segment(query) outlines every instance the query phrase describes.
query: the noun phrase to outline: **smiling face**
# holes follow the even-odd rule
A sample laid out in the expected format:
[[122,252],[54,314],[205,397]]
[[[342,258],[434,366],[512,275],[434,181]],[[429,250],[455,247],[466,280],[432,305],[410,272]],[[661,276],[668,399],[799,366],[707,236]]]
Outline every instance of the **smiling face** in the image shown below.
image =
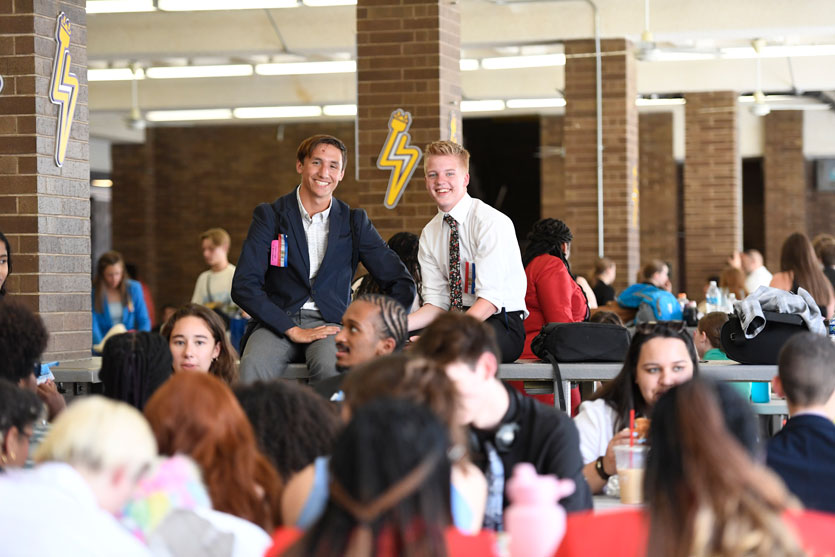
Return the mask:
[[429,155],[425,164],[425,181],[427,190],[441,211],[446,213],[453,209],[466,193],[469,180],[469,175],[458,156],[451,155]]
[[219,356],[221,348],[220,342],[216,342],[207,324],[203,319],[193,316],[187,316],[180,319],[174,324],[169,341],[169,347],[172,355],[174,372],[189,371],[195,371],[208,372],[214,359]]
[[335,337],[337,352],[337,363],[340,367],[347,368],[361,364],[381,355],[391,353],[394,349],[394,338],[381,339],[379,335],[378,326],[380,319],[380,308],[366,301],[358,300],[349,305],[343,317],[343,327]]
[[645,401],[649,406],[653,406],[660,396],[669,389],[692,378],[693,374],[693,363],[686,345],[684,341],[678,338],[664,337],[657,337],[649,340],[642,345],[637,365],[635,381]]
[[300,197],[308,212],[312,210],[307,205],[315,206],[321,204],[327,205],[330,201],[333,192],[344,175],[344,162],[342,158],[342,152],[335,146],[325,143],[321,143],[312,149],[311,154],[305,158],[303,163],[296,161],[297,171],[301,177],[300,188]]

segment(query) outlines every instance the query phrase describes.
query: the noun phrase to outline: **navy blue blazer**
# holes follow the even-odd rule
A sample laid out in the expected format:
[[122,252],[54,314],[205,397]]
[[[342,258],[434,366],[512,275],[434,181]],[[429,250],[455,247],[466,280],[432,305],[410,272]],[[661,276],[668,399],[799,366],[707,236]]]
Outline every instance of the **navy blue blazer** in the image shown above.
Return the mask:
[[807,508],[831,513],[835,511],[835,423],[824,417],[810,414],[806,415],[802,414],[791,418],[769,443],[767,449],[767,464],[783,479],[790,491],[796,495]]
[[[357,209],[353,220],[354,235],[351,230],[352,223],[350,206],[333,197],[329,218],[329,229],[327,249],[313,285],[309,279],[310,264],[307,242],[295,190],[270,204],[262,203],[255,208],[252,222],[236,266],[232,287],[232,300],[251,316],[276,333],[281,334],[296,325],[291,318],[310,297],[314,300],[325,321],[339,324],[351,298],[351,282],[356,270],[352,265],[354,239],[358,245],[358,258],[386,293],[407,308],[411,308],[416,292],[414,281],[397,254],[388,247],[373,226],[364,210]],[[279,233],[287,235],[287,266],[279,267],[270,265],[271,244]]]

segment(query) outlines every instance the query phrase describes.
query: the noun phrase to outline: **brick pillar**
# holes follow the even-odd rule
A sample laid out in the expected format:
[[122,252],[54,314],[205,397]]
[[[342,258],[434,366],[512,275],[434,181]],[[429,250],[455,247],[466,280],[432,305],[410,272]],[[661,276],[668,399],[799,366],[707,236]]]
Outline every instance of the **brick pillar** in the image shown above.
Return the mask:
[[[630,42],[624,39],[602,40],[603,142],[603,163],[604,243],[605,255],[615,260],[618,267],[616,285],[618,289],[632,281],[639,266],[638,193],[638,115],[635,103],[637,93],[635,63]],[[588,40],[572,40],[565,43],[566,62],[565,73],[566,106],[564,136],[565,154],[565,219],[573,233],[572,266],[578,270],[590,268],[598,254],[595,70],[594,41]]]
[[779,270],[780,255],[782,244],[791,233],[807,231],[805,162],[803,152],[803,111],[773,111],[765,117],[764,180],[764,201],[765,259],[766,266],[773,270]]
[[375,163],[389,133],[388,124],[391,113],[399,108],[411,113],[413,120],[410,128],[411,144],[423,149],[427,143],[440,139],[449,139],[451,114],[456,120],[457,141],[461,141],[462,127],[459,108],[461,97],[459,64],[460,52],[460,16],[458,4],[433,0],[359,0],[357,7],[358,155],[359,159],[359,205],[366,209],[381,235],[386,239],[396,232],[406,230],[418,233],[437,210],[424,187],[422,160],[395,209],[387,209],[383,203],[391,172],[378,169]]
[[673,116],[671,112],[642,113],[639,118],[640,170],[639,180],[641,196],[640,243],[640,261],[645,262],[655,259],[660,259],[670,263],[675,284],[680,278],[676,275],[678,259],[678,194],[676,170],[676,163],[673,152]]
[[[7,283],[11,298],[22,302],[41,315],[51,335],[44,360],[71,360],[89,357],[91,344],[90,281],[90,217],[88,118],[86,75],[86,17],[84,0],[51,1],[7,0],[0,2],[0,73],[5,83],[0,95],[0,228],[10,239],[14,267]],[[60,107],[50,102],[50,86],[56,50],[56,18],[63,11],[70,20],[70,72],[79,77],[78,95],[63,166],[59,168],[55,161],[56,131]]]
[[733,251],[741,248],[742,241],[741,210],[741,161],[738,153],[737,94],[730,91],[685,94],[686,154],[684,174],[684,205],[686,288],[689,297],[700,300],[707,276],[720,274],[727,258]]
[[541,218],[565,218],[565,156],[563,136],[564,130],[564,118],[560,116],[540,116],[540,152],[541,182],[540,196],[541,200]]

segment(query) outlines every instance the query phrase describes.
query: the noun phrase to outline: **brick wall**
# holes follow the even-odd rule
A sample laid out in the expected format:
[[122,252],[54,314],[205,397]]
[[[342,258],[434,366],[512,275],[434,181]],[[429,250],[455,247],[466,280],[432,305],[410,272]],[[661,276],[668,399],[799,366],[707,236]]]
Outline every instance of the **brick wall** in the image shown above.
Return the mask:
[[382,202],[387,190],[390,172],[377,169],[376,161],[388,135],[388,124],[391,113],[398,107],[412,114],[413,120],[410,129],[412,144],[422,148],[431,141],[449,138],[451,115],[457,120],[459,142],[462,127],[459,109],[461,94],[459,66],[460,48],[459,33],[460,17],[458,4],[436,0],[359,0],[357,7],[358,127],[360,187],[358,201],[370,214],[384,239],[404,229],[417,234],[437,210],[424,187],[422,161],[395,209],[387,209]]
[[565,204],[565,156],[563,136],[563,126],[564,118],[560,116],[540,116],[540,150],[541,186],[540,190],[541,210],[540,218],[564,218]]
[[283,124],[277,136],[277,125],[195,127],[187,128],[160,127],[147,129],[147,142],[143,145],[114,145],[112,150],[114,187],[112,204],[114,249],[122,251],[127,261],[136,263],[143,278],[151,287],[157,307],[165,303],[179,304],[190,300],[196,278],[206,267],[200,251],[199,234],[207,228],[218,226],[227,229],[232,238],[230,261],[236,261],[250,224],[253,210],[258,203],[270,202],[294,189],[299,182],[295,167],[297,147],[303,139],[316,133],[329,133],[343,140],[349,150],[347,171],[336,192],[337,197],[353,206],[357,205],[359,188],[354,177],[354,128],[351,122]]
[[[51,334],[44,359],[70,360],[89,357],[91,341],[90,290],[90,253],[88,112],[86,78],[86,17],[84,0],[53,1],[7,0],[0,3],[0,73],[6,82],[0,98],[0,228],[10,239],[14,268],[7,284],[11,296],[40,314]],[[70,54],[73,59],[69,70],[79,77],[80,87],[64,167],[55,165],[54,156],[58,106],[49,101],[50,82],[56,48],[55,35],[57,15],[64,11],[71,22]]]
[[[603,165],[604,240],[605,255],[614,259],[618,266],[616,289],[625,286],[634,276],[639,264],[639,241],[637,195],[638,189],[638,114],[635,106],[636,88],[635,62],[629,41],[622,39],[602,40],[603,146],[604,150]],[[566,61],[565,74],[567,104],[564,122],[565,168],[565,219],[574,234],[572,260],[577,269],[589,269],[598,255],[597,181],[596,145],[595,68],[594,45],[590,39],[565,42]]]
[[642,264],[653,259],[660,259],[668,262],[671,266],[671,270],[674,274],[678,258],[678,192],[676,170],[676,163],[673,152],[673,115],[669,112],[640,114],[639,121],[640,164],[639,169],[640,197],[640,259]]
[[773,111],[764,117],[765,122],[764,173],[764,197],[765,265],[771,269],[779,269],[780,253],[783,242],[791,234],[797,231],[807,231],[807,201],[806,197],[807,183],[803,150],[803,111]]
[[718,275],[725,264],[726,259],[733,251],[741,248],[742,241],[741,222],[741,171],[738,150],[738,138],[736,93],[731,91],[689,93],[685,95],[686,143],[686,160],[684,174],[684,218],[685,232],[686,292],[697,299],[701,296],[706,278],[711,275]]

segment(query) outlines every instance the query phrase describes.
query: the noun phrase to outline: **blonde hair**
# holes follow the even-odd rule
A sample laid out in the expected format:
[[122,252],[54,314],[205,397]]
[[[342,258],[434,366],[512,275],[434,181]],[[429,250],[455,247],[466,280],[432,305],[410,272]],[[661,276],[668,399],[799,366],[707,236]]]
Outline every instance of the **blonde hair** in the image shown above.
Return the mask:
[[447,140],[440,140],[428,144],[424,151],[424,170],[425,172],[428,159],[432,156],[453,156],[459,159],[461,164],[468,173],[469,171],[469,165],[470,153],[464,147],[457,143]]
[[157,454],[157,445],[150,427],[140,412],[127,404],[107,399],[101,396],[90,396],[71,404],[55,421],[46,437],[35,453],[35,462],[57,461],[98,471],[112,470],[125,465],[131,473],[138,473],[145,467],[150,465]]
[[215,247],[224,247],[228,250],[231,243],[231,239],[229,233],[222,228],[211,228],[201,233],[200,238],[201,244],[203,240],[209,239]]

